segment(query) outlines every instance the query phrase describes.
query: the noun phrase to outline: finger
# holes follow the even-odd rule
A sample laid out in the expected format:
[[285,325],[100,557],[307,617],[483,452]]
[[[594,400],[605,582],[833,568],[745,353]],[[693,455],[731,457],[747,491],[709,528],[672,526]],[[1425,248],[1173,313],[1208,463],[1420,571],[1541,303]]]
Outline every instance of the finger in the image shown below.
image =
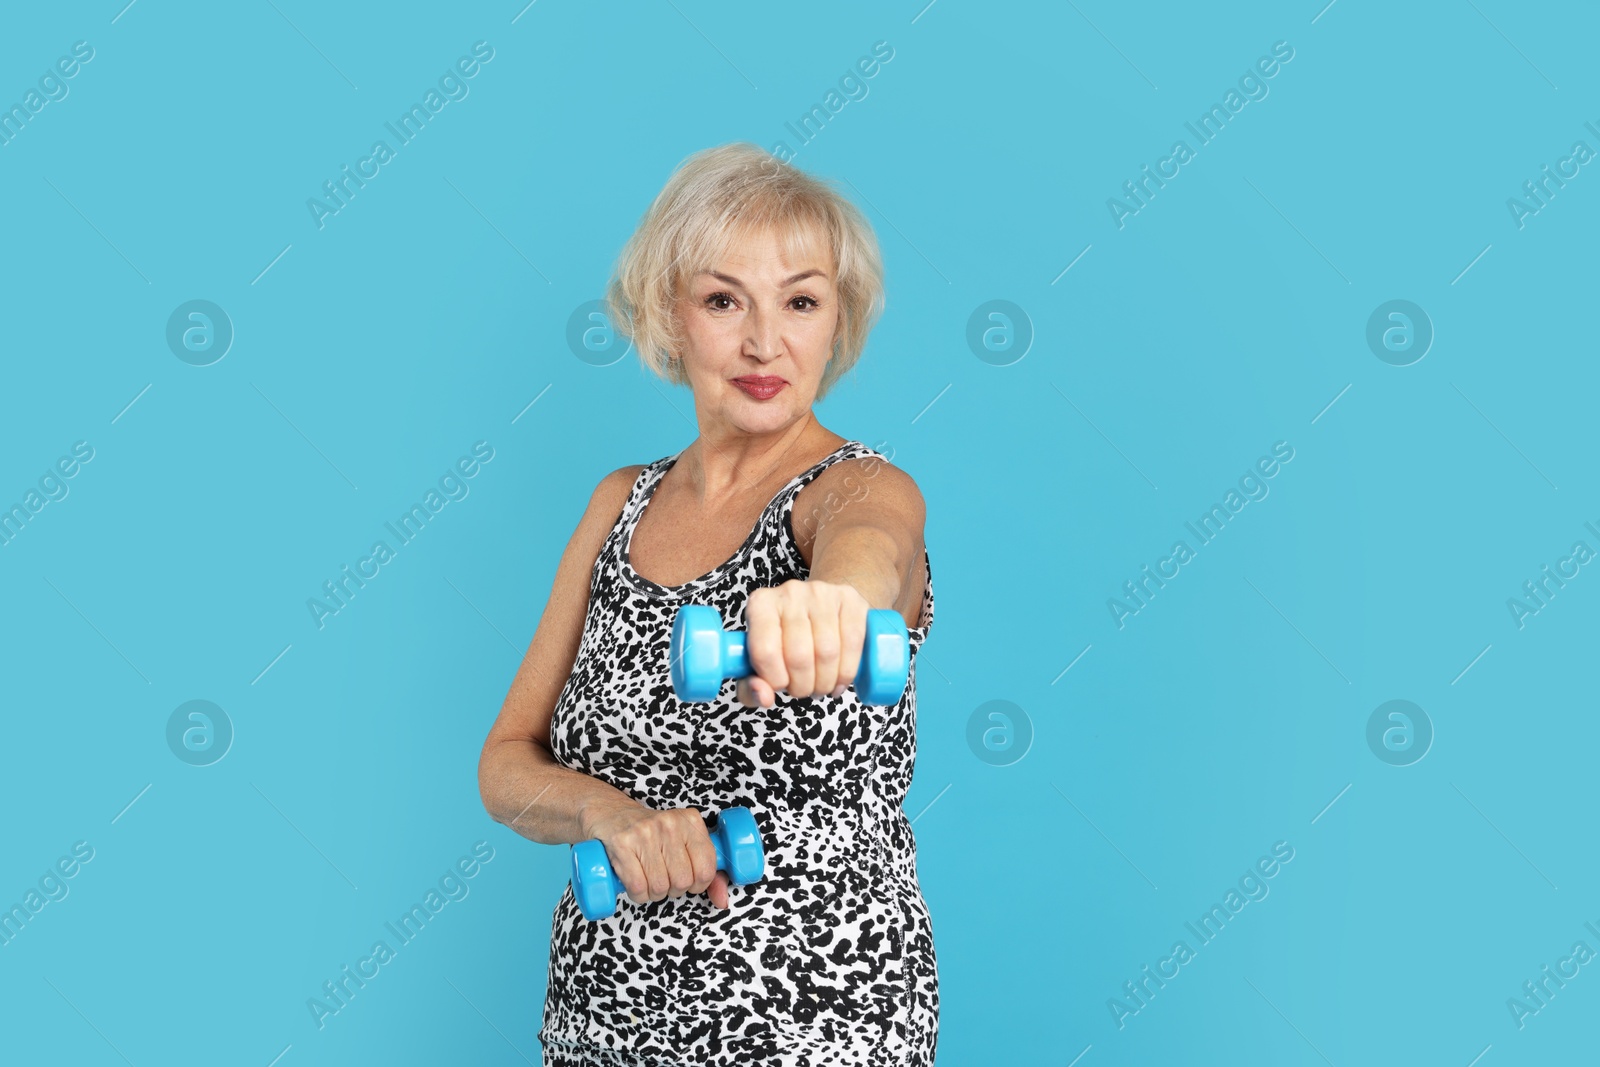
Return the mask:
[[717,908],[727,910],[730,906],[728,889],[729,887],[726,872],[718,871],[710,885],[708,891],[711,902]]
[[[690,807],[675,810],[676,820],[669,825],[670,836],[676,844],[668,848],[670,887],[668,896],[678,898],[689,892],[702,892],[715,870],[714,852],[702,817],[697,809]],[[713,854],[709,857],[699,855],[702,851]]]
[[648,881],[644,866],[636,850],[618,844],[607,846],[607,853],[614,875],[623,883],[626,895],[633,904],[643,904],[648,899]]
[[671,888],[669,845],[664,836],[658,833],[654,847],[644,855],[649,901],[658,901],[665,898]]
[[793,696],[802,698],[811,696],[814,691],[815,669],[815,653],[812,632],[811,610],[807,601],[796,599],[785,605],[782,616],[782,654],[787,676],[787,683],[774,683],[777,688],[783,688]]
[[689,891],[696,894],[705,892],[714,880],[717,873],[716,851],[712,843],[709,831],[696,810],[694,816],[695,825],[693,829],[695,836],[690,839],[689,853],[693,867],[694,877]]
[[688,840],[683,840],[675,847],[669,847],[667,853],[670,884],[667,896],[671,898],[679,898],[689,892],[696,882],[694,861]]
[[812,630],[814,674],[813,692],[817,694],[827,693],[835,689],[840,676],[841,646],[841,621],[842,603],[834,603],[830,609],[825,603],[812,613]]
[[840,665],[835,693],[841,693],[853,683],[860,666],[866,637],[866,623],[868,607],[863,597],[857,601],[846,600],[841,609],[840,620]]
[[758,676],[776,689],[786,688],[789,680],[785,665],[783,651],[784,622],[780,614],[776,589],[765,588],[753,591],[748,599],[746,609],[746,655],[753,675]]

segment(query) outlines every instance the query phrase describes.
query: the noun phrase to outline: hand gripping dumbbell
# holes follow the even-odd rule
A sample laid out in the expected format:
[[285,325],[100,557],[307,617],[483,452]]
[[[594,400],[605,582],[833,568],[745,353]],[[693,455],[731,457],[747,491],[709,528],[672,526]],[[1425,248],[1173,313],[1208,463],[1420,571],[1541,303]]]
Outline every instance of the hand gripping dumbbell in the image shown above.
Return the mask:
[[[742,631],[724,631],[718,611],[707,605],[686,605],[680,608],[674,621],[669,650],[671,679],[677,698],[688,703],[715,700],[725,679],[746,677],[752,674],[746,650],[746,634]],[[866,637],[854,685],[860,702],[871,705],[891,705],[899,702],[908,681],[909,659],[907,628],[903,616],[896,610],[874,608],[867,613]]]
[[[760,880],[764,873],[764,853],[759,832],[751,810],[745,807],[731,807],[715,816],[715,823],[709,830],[718,870],[726,871],[730,885],[741,886]],[[626,889],[613,870],[603,844],[598,838],[574,844],[571,851],[571,883],[574,896],[584,917],[592,921],[609,917],[615,913],[618,898]]]

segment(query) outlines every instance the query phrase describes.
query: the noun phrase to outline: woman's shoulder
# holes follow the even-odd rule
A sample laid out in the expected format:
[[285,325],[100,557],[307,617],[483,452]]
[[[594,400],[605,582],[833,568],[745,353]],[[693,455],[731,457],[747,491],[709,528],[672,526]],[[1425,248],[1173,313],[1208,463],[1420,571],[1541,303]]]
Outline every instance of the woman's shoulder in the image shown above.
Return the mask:
[[811,540],[824,523],[849,507],[854,516],[877,515],[886,527],[900,527],[921,532],[926,518],[925,500],[913,477],[890,462],[893,452],[851,442],[857,446],[829,464],[797,493],[791,506],[791,525],[804,558],[808,560]]
[[619,519],[640,474],[648,468],[651,464],[635,464],[618,468],[603,476],[593,490],[580,525],[580,531],[588,533],[590,540],[600,540]]
[[656,461],[648,464],[632,464],[619,467],[603,476],[596,488],[595,493],[609,496],[619,496],[625,499],[640,474],[662,461]]
[[910,474],[892,463],[893,451],[852,440],[839,447],[845,454],[827,465],[801,490],[800,497],[808,499],[826,498],[832,491],[853,498],[866,495],[867,491],[879,491],[885,495],[900,498],[914,498],[920,505],[921,495],[915,480]]

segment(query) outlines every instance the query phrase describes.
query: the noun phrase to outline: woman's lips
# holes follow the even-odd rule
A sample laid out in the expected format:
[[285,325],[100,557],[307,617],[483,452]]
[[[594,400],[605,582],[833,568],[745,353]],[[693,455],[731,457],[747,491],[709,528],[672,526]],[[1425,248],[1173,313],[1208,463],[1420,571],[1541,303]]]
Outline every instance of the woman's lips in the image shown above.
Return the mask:
[[733,379],[733,383],[748,395],[759,400],[772,399],[787,383],[781,377],[765,376],[748,376]]

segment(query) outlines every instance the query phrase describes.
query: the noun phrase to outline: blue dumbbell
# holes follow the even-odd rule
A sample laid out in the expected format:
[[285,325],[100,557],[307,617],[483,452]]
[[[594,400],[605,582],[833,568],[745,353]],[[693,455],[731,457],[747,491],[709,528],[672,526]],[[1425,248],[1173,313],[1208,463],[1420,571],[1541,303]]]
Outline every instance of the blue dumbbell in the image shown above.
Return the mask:
[[[746,634],[742,631],[724,631],[718,610],[706,605],[687,605],[680,608],[674,621],[669,650],[671,681],[680,701],[703,702],[715,700],[725,679],[746,677],[752,674],[746,651]],[[905,690],[909,672],[908,636],[904,618],[899,612],[888,609],[874,609],[867,612],[867,629],[863,650],[854,684],[860,702],[872,705],[897,704]]]
[[[729,885],[742,886],[759,880],[764,875],[764,853],[758,829],[750,808],[734,807],[720,812],[709,832],[715,853],[717,869],[727,873]],[[609,917],[615,913],[618,898],[626,889],[613,870],[603,844],[598,838],[574,844],[571,851],[571,883],[574,896],[584,917],[592,921]]]

